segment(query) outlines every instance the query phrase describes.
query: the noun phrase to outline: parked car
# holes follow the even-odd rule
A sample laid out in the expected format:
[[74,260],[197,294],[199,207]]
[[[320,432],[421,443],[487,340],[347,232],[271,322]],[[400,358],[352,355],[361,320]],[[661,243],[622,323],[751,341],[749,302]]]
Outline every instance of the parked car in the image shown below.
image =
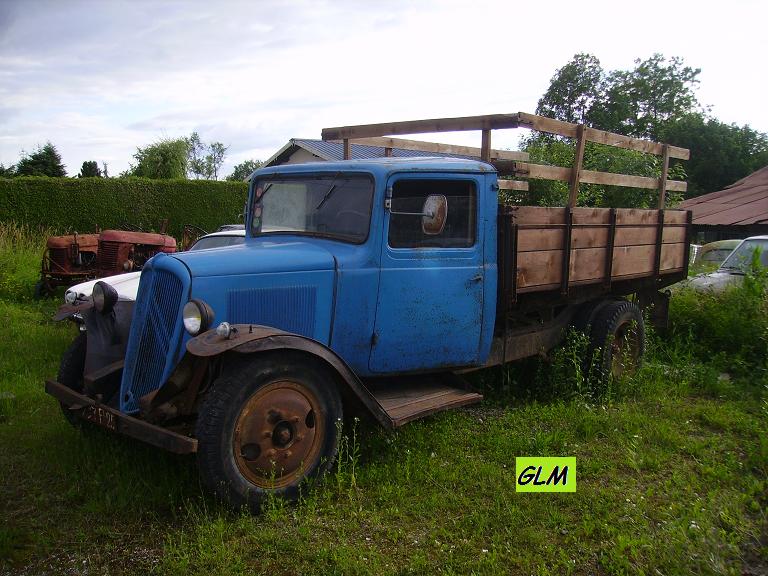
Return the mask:
[[740,283],[745,275],[750,269],[754,252],[759,250],[759,262],[761,266],[768,267],[768,236],[756,236],[739,241],[738,245],[725,259],[716,271],[699,275],[688,281],[687,285],[697,290],[708,290],[719,291],[730,285]]
[[[104,278],[87,281],[70,287],[65,293],[64,299],[67,304],[72,305],[91,298],[94,285],[100,280],[112,286],[118,292],[118,300],[135,301],[140,279],[141,271],[115,275]],[[245,232],[244,227],[215,232],[198,238],[188,251],[196,251],[208,249],[225,247],[244,243]]]
[[700,247],[697,251],[694,259],[691,260],[691,267],[694,273],[710,272],[718,268],[724,261],[742,241],[742,239],[731,239],[727,240],[722,240],[708,243]]

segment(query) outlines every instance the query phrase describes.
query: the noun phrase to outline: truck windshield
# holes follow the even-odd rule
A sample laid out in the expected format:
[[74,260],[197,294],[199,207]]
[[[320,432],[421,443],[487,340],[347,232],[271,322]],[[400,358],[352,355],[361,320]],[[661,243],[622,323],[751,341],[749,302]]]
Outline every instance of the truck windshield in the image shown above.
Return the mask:
[[369,176],[337,173],[320,176],[270,177],[258,180],[254,183],[252,234],[257,235],[280,233],[291,233],[327,237],[354,243],[363,243],[368,235],[373,195],[373,181]]
[[751,269],[753,255],[757,252],[758,264],[763,267],[768,267],[768,240],[764,239],[755,239],[753,240],[746,240],[739,245],[725,260],[719,269],[735,272],[746,273]]

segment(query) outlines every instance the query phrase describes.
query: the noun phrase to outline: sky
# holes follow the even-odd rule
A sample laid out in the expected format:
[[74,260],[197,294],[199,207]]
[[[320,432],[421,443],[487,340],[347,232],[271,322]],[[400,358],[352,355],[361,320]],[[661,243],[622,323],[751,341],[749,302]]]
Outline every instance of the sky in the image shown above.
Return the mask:
[[[682,57],[687,65],[702,69],[697,96],[719,120],[768,132],[768,77],[764,72],[767,42],[768,1],[731,0],[726,4],[701,1],[541,1],[442,0],[232,1],[0,0],[0,163],[8,166],[49,140],[58,148],[69,175],[76,176],[84,160],[106,161],[111,176],[128,169],[136,149],[163,138],[183,137],[196,130],[204,142],[220,141],[229,147],[222,175],[247,158],[266,160],[291,138],[319,138],[322,127],[467,115],[532,112],[556,70],[581,51],[595,54],[605,70],[630,69],[637,58],[646,59],[654,53]],[[480,146],[480,133],[470,132],[416,138]],[[521,131],[494,133],[493,147],[515,148]]]

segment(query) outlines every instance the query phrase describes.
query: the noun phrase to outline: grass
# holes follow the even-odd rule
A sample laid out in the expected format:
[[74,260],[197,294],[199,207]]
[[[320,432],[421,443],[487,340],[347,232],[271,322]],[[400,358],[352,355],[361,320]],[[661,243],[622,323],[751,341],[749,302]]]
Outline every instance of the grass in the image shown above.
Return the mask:
[[[590,388],[577,369],[581,343],[576,335],[548,360],[528,360],[504,369],[478,373],[472,380],[487,396],[482,405],[429,418],[387,435],[366,422],[347,422],[338,465],[324,481],[308,487],[297,506],[273,500],[259,517],[225,511],[201,492],[193,458],[179,457],[92,430],[82,434],[68,426],[55,403],[41,391],[43,380],[56,374],[59,357],[74,335],[73,327],[48,320],[58,301],[35,302],[30,299],[40,248],[23,230],[11,242],[0,229],[0,263],[18,263],[0,269],[0,312],[5,330],[0,353],[0,573],[313,574],[688,574],[759,574],[768,570],[768,391],[765,374],[765,349],[758,345],[740,346],[731,341],[760,332],[764,319],[745,301],[763,302],[755,293],[725,296],[746,300],[730,308],[749,318],[744,330],[712,320],[706,340],[699,338],[701,307],[719,313],[716,305],[676,294],[672,312],[677,332],[667,339],[651,336],[648,362],[636,376],[603,389]],[[576,494],[516,494],[514,457],[525,455],[565,455],[577,457],[579,479]],[[729,355],[712,353],[731,329]]]

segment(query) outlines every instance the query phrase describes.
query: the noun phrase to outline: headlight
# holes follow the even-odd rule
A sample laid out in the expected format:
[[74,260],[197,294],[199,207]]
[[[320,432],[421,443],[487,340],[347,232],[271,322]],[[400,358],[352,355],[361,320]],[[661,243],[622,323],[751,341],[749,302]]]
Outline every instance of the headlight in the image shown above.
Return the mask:
[[210,326],[214,318],[213,310],[204,302],[195,298],[186,303],[183,309],[183,323],[186,330],[190,335],[195,336],[207,330]]
[[109,314],[118,300],[118,295],[116,290],[110,285],[105,282],[100,281],[93,286],[92,297],[95,309],[102,314]]
[[65,293],[64,299],[66,304],[73,305],[77,300],[77,296],[79,295],[75,292],[68,289]]

